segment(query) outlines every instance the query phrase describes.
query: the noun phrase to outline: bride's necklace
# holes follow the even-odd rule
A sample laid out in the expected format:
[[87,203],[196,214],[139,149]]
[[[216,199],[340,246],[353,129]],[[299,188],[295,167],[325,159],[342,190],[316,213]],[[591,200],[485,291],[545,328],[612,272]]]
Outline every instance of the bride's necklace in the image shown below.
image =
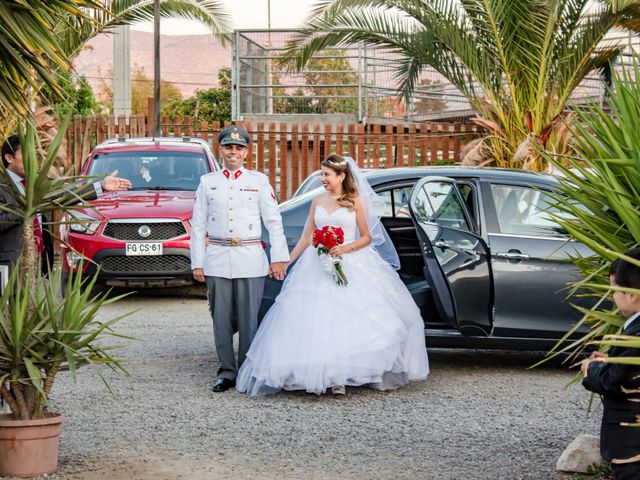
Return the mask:
[[340,194],[336,195],[329,194],[329,196],[333,199],[338,199],[342,197],[344,195]]

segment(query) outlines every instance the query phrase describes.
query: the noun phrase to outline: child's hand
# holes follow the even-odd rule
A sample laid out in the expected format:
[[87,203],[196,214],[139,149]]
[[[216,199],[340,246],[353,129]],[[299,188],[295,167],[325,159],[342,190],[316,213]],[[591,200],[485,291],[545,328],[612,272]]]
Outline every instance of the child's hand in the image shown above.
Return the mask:
[[587,377],[588,373],[589,365],[593,359],[591,358],[586,358],[581,362],[581,366],[580,369],[583,376],[583,377]]
[[594,351],[588,358],[584,359],[581,363],[581,372],[585,378],[588,374],[589,366],[591,362],[596,362],[605,363],[607,358],[608,358],[608,354],[600,352]]

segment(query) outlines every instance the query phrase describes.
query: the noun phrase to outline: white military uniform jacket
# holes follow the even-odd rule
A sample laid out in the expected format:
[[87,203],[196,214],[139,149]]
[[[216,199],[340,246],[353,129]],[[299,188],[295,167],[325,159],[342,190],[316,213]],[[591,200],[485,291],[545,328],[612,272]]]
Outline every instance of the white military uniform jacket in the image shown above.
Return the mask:
[[[262,234],[261,219],[269,233],[271,262],[285,262],[290,260],[287,244],[276,199],[267,176],[259,172],[240,168],[234,174],[225,169],[202,176],[196,195],[192,220],[191,245],[191,269],[204,268],[204,275],[228,278],[247,278],[264,276],[268,274],[269,264],[266,254],[259,240]],[[205,242],[208,237],[208,246]]]

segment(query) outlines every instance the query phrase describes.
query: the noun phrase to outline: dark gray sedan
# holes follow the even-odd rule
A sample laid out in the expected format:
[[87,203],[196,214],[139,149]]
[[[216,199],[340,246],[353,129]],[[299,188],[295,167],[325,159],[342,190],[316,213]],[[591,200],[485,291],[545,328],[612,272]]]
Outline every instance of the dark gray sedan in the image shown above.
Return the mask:
[[[365,175],[372,187],[387,203],[382,219],[402,262],[399,274],[421,310],[429,346],[525,349],[548,349],[563,336],[581,316],[570,303],[582,303],[579,298],[567,299],[567,283],[577,279],[578,271],[570,259],[578,253],[585,255],[592,253],[586,246],[573,240],[548,216],[554,208],[549,194],[558,184],[553,176],[515,170],[453,167],[419,167],[366,171]],[[312,199],[319,191],[313,189],[281,204],[280,209],[289,246],[293,248],[302,232]],[[261,315],[271,306],[281,287],[281,282],[267,280]],[[310,188],[315,180],[312,176],[305,185]]]

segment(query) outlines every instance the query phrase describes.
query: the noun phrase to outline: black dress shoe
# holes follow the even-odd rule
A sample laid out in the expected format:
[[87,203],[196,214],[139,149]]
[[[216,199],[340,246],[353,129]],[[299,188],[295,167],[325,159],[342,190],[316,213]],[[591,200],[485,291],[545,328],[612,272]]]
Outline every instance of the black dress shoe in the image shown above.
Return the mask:
[[215,384],[212,387],[212,391],[215,392],[223,392],[231,388],[235,387],[236,383],[235,380],[233,380],[225,378],[222,378],[217,380]]

